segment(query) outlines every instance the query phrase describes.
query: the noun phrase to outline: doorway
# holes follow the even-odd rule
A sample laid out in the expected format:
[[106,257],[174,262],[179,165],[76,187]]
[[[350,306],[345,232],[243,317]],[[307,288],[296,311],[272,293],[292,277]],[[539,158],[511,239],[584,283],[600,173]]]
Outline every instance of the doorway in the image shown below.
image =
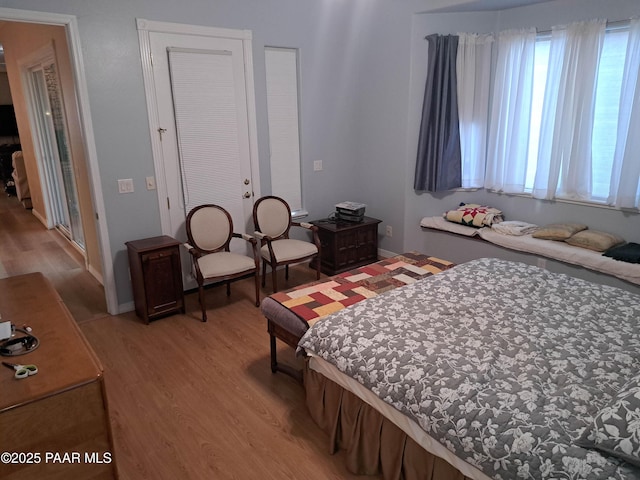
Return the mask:
[[[219,205],[230,212],[236,232],[253,231],[252,215],[254,196],[259,194],[259,180],[250,32],[154,22],[138,20],[143,64],[149,64],[148,59],[152,58],[152,68],[144,69],[159,202],[163,233],[186,242],[185,220],[189,211],[197,205],[211,203]],[[188,288],[195,287],[189,255],[183,251],[183,283]],[[245,241],[230,245],[232,249],[247,254]]]
[[[95,142],[89,109],[88,95],[80,45],[77,21],[74,16],[41,12],[0,8],[0,21],[3,26],[2,35],[11,40],[15,32],[21,29],[27,30],[29,34],[18,35],[14,41],[15,46],[25,48],[35,40],[31,33],[40,29],[59,29],[61,36],[54,42],[59,54],[64,51],[66,64],[65,79],[73,85],[73,95],[63,97],[63,105],[70,101],[74,104],[66,110],[73,112],[73,118],[67,117],[67,123],[73,124],[73,133],[70,140],[70,147],[79,151],[83,158],[79,168],[84,170],[85,182],[81,185],[77,185],[79,192],[77,205],[84,206],[92,218],[92,226],[82,225],[79,229],[84,235],[75,237],[87,246],[94,245],[87,250],[91,256],[91,263],[85,269],[103,285],[108,314],[118,314],[119,310],[112,267],[112,260],[100,179],[98,172]],[[27,136],[31,137],[31,124],[26,120],[29,116],[24,109],[26,93],[22,90],[11,94],[18,96],[23,106],[21,131],[25,131]],[[35,158],[33,142],[29,139],[30,147],[21,142],[24,154],[31,147],[31,159]],[[42,223],[48,226],[46,215],[41,215],[34,209],[33,214]],[[40,187],[40,174],[36,173],[34,182]],[[68,225],[71,232],[74,228],[72,220]],[[11,83],[22,85],[22,81],[18,79]],[[12,67],[17,71],[15,62]],[[44,207],[39,210],[44,213]]]

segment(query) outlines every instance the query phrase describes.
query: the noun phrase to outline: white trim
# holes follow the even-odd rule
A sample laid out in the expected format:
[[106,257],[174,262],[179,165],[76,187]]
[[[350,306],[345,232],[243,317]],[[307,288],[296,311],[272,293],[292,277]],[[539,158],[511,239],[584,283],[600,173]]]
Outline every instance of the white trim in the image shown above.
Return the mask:
[[378,249],[378,257],[381,258],[389,258],[395,256],[400,254],[394,252],[382,249]]
[[93,206],[97,215],[97,231],[101,256],[103,273],[103,282],[108,313],[115,314],[119,310],[113,268],[113,262],[106,219],[106,215],[97,158],[97,154],[89,104],[89,98],[77,19],[75,16],[60,14],[13,9],[0,7],[0,20],[56,25],[65,27],[77,96],[79,120],[83,134],[84,145],[90,177],[90,184],[92,196]]
[[30,68],[38,64],[49,62],[57,62],[55,51],[55,47],[53,39],[46,44],[22,58],[18,61],[18,65],[22,68]]
[[257,118],[254,79],[251,33],[251,31],[243,30],[247,36],[243,40],[244,57],[245,67],[245,82],[247,113],[247,120],[249,132],[249,148],[251,168],[252,186],[253,199],[261,197],[260,188],[260,175],[258,151],[257,130]]
[[121,314],[131,312],[135,310],[135,305],[133,301],[129,301],[131,302],[127,302],[120,304],[118,309],[117,314]]
[[[592,207],[616,211],[620,211],[633,214],[640,214],[640,209],[632,208],[618,207],[601,202],[582,200],[576,200],[559,197],[555,197],[551,199],[544,199],[533,197],[531,193],[508,193],[490,189],[486,189],[486,191],[497,195],[514,196],[525,198],[540,202],[553,202],[571,204],[589,207]],[[469,191],[466,189],[460,189],[460,191]]]
[[291,215],[292,219],[296,219],[295,220],[303,218],[308,216],[309,214],[307,210],[303,209],[302,210],[296,211],[292,211]]
[[31,211],[34,216],[40,221],[40,223],[47,228],[51,228],[47,226],[47,222],[45,218],[43,218],[41,214],[36,211],[37,210],[33,209]]
[[[245,82],[249,144],[249,148],[253,193],[254,198],[260,198],[260,177],[257,134],[257,115],[256,111],[251,38],[252,34],[250,30],[241,30],[154,21],[137,18],[136,22],[138,34],[148,115],[149,128],[156,179],[165,178],[164,159],[163,150],[158,131],[158,116],[156,90],[153,69],[150,39],[150,33],[169,33],[187,35],[196,35],[219,38],[237,39],[242,40],[245,72]],[[162,233],[171,234],[171,226],[170,211],[163,206],[168,197],[166,182],[156,181]]]
[[582,200],[577,200],[559,197],[555,197],[551,199],[534,198],[531,193],[526,192],[522,193],[509,193],[491,189],[486,189],[482,187],[464,188],[459,188],[451,189],[452,192],[474,192],[484,190],[489,193],[497,195],[514,196],[528,199],[540,202],[552,202],[571,204],[589,207],[599,208],[608,210],[619,211],[635,214],[640,213],[640,209],[636,208],[619,207],[607,204],[603,200],[602,202]]
[[[159,203],[168,198],[168,193],[165,181],[157,181],[166,178],[166,173],[164,167],[164,159],[163,150],[159,135],[157,133],[159,128],[155,80],[154,80],[150,38],[149,34],[151,30],[147,29],[147,25],[146,21],[138,19],[137,24],[144,83],[150,136],[156,181],[157,195]],[[169,232],[171,229],[170,212],[167,208],[163,208],[163,205],[159,205],[161,228],[161,232]]]
[[92,265],[86,265],[87,269],[92,276],[102,285],[104,285],[103,277],[101,273],[102,272],[97,271]]
[[68,15],[44,12],[32,11],[0,7],[0,19],[8,21],[16,21],[23,22],[65,26],[70,23],[70,20],[75,17]]
[[53,42],[51,41],[45,45],[20,59],[17,63],[22,84],[23,94],[28,114],[29,129],[32,133],[34,153],[36,154],[36,165],[41,181],[45,214],[44,223],[48,230],[55,226],[53,219],[52,205],[55,201],[52,195],[51,186],[52,180],[43,162],[44,152],[42,151],[43,143],[41,139],[44,134],[42,130],[35,120],[36,117],[40,118],[34,106],[36,100],[34,86],[31,77],[31,69],[44,62],[51,61],[57,66]]
[[192,35],[197,35],[232,39],[249,40],[253,39],[251,30],[244,30],[192,25],[169,22],[165,22],[149,20],[138,18],[136,21],[138,31],[142,31],[162,33],[168,33]]

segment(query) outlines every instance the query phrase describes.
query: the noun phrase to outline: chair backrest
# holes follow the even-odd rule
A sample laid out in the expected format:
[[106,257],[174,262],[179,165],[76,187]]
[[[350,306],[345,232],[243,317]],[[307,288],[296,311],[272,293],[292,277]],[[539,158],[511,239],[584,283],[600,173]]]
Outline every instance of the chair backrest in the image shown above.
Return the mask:
[[254,205],[253,214],[255,228],[262,233],[268,235],[273,238],[284,236],[288,236],[288,232],[291,224],[291,211],[287,202],[281,198],[273,196],[267,196],[258,199]]
[[229,213],[223,208],[219,206],[211,204],[197,206],[189,212],[186,221],[186,227],[188,239],[190,244],[200,250],[211,252],[211,251],[228,250],[233,231],[233,222]]

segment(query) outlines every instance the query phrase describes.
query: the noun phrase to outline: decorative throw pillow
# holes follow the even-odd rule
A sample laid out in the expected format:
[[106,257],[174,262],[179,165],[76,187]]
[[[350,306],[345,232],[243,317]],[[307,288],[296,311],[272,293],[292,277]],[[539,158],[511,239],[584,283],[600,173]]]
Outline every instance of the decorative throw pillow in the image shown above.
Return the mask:
[[576,444],[583,447],[597,449],[619,458],[629,463],[640,466],[640,438],[638,434],[638,424],[640,424],[640,375],[636,375],[623,387],[607,406],[603,408],[597,413],[591,426],[586,429]]
[[532,234],[532,237],[541,239],[545,239],[563,241],[569,238],[578,232],[588,229],[586,225],[574,223],[559,223],[557,224],[550,224],[543,227]]
[[603,255],[621,261],[632,263],[640,263],[640,244],[631,242],[624,245],[614,247],[604,252]]
[[624,239],[614,234],[594,230],[590,230],[583,230],[573,235],[565,241],[569,244],[575,246],[602,252],[614,246],[624,243]]
[[469,226],[477,227],[490,226],[503,220],[502,211],[488,206],[484,206],[477,204],[467,204],[461,203],[459,207],[455,210],[451,210],[444,213],[442,217],[451,222],[458,223]]

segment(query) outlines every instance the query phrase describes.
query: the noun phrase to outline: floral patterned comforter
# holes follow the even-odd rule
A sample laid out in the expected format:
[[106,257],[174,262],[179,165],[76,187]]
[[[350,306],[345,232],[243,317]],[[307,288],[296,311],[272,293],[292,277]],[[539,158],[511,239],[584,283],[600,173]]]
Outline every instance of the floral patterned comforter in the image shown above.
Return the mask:
[[640,468],[573,444],[596,415],[640,368],[640,297],[625,291],[550,272],[533,266],[494,259],[479,259],[362,302],[323,319],[307,332],[298,345],[330,362],[415,421],[459,457],[496,479],[536,478],[543,479],[640,479]]

